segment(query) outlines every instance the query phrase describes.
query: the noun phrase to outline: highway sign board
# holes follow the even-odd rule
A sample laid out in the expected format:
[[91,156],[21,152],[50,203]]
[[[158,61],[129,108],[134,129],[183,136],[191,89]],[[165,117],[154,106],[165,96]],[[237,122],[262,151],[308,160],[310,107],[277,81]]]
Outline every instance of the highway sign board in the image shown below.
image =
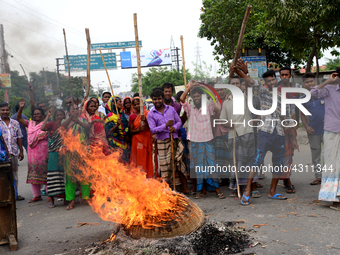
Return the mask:
[[[70,71],[86,71],[87,69],[87,56],[88,55],[85,54],[81,55],[70,55],[69,58]],[[90,70],[104,70],[105,68],[100,54],[91,54],[90,59]],[[117,69],[116,54],[117,53],[104,53],[103,55],[107,69]],[[67,73],[68,69],[66,56],[64,56],[65,70]]]
[[[103,49],[112,49],[129,48],[135,48],[135,41],[128,41],[124,42],[119,42],[101,43],[91,44],[91,50],[95,50],[100,48]],[[139,41],[139,45],[141,48],[142,44],[142,41]]]

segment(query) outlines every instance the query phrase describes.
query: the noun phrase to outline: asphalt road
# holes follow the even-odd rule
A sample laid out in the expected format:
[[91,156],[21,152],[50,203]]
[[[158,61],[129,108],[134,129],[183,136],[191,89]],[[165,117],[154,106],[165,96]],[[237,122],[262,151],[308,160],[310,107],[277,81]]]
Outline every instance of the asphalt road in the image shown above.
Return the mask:
[[[259,241],[258,245],[245,251],[247,253],[253,252],[257,254],[340,254],[339,232],[340,220],[340,212],[332,210],[327,206],[316,203],[320,186],[312,186],[308,184],[314,179],[314,174],[310,171],[301,173],[293,173],[292,181],[296,188],[296,194],[286,194],[281,181],[276,191],[288,196],[289,200],[283,201],[268,199],[267,194],[269,190],[271,173],[266,173],[267,178],[261,181],[264,186],[260,191],[263,197],[251,199],[251,205],[246,207],[240,205],[239,201],[229,197],[223,200],[218,199],[213,193],[209,193],[208,197],[193,201],[201,207],[209,218],[214,220],[229,221],[244,220],[245,224],[238,224],[249,230],[254,243]],[[77,203],[75,209],[70,211],[65,210],[62,201],[58,201],[56,208],[48,208],[47,197],[44,197],[42,202],[31,204],[27,202],[33,197],[30,185],[26,184],[27,161],[20,162],[19,171],[19,193],[27,199],[17,202],[17,216],[19,239],[19,251],[10,253],[8,245],[0,246],[0,254],[75,254],[86,245],[90,243],[107,239],[113,228],[112,223],[103,221],[93,212],[89,206],[83,206]],[[309,146],[304,144],[306,137],[302,137],[304,133],[300,131],[300,152],[296,152],[293,163],[307,165],[311,163],[311,158]],[[77,227],[77,222],[100,223],[99,225]],[[224,186],[220,189],[227,195],[231,192]],[[265,163],[270,164],[271,154],[267,154]],[[268,224],[255,229],[254,224]]]

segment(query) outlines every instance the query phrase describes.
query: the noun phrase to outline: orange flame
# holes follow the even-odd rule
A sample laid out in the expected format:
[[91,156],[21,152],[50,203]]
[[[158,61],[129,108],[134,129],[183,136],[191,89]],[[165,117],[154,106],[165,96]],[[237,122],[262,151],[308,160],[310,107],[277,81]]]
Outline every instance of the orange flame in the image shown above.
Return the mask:
[[100,245],[101,245],[107,242],[111,242],[115,240],[116,238],[116,234],[112,233],[108,239],[100,243]]
[[74,176],[80,181],[90,181],[91,187],[95,192],[94,196],[89,203],[93,210],[104,220],[122,224],[127,228],[136,225],[142,225],[143,228],[151,228],[163,226],[160,222],[176,220],[178,215],[183,211],[183,199],[183,195],[173,192],[166,182],[158,180],[146,178],[146,173],[137,168],[126,166],[119,162],[120,153],[116,151],[107,156],[103,154],[101,146],[93,147],[95,146],[88,147],[79,142],[79,137],[73,135],[71,131],[62,132],[65,147],[61,151],[61,155],[72,155],[70,161],[71,169],[79,169],[81,173]]

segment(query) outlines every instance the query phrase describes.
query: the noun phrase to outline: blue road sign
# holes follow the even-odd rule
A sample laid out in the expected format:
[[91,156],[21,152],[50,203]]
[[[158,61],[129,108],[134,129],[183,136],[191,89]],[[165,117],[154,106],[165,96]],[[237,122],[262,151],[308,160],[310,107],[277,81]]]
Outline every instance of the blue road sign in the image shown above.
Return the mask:
[[[125,42],[117,42],[105,43],[101,43],[91,44],[91,50],[95,50],[100,48],[103,49],[112,49],[129,48],[135,48],[135,41],[127,41]],[[139,41],[139,45],[141,48],[142,44],[142,41]]]
[[[85,54],[81,55],[73,55],[69,56],[69,61],[70,71],[86,71],[87,69],[87,56],[88,55]],[[90,70],[105,70],[105,68],[100,54],[91,54],[90,59]],[[117,69],[116,54],[117,53],[104,53],[103,55],[107,69]],[[68,71],[68,68],[66,56],[64,56],[65,70],[66,71]]]

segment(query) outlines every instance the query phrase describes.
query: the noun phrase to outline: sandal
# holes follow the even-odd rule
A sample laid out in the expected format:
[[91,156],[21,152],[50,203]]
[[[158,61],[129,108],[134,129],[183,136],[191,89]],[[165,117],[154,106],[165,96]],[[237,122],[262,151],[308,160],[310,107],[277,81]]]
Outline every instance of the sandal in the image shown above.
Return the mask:
[[231,194],[228,196],[233,197],[237,197],[237,191],[235,190],[233,190]]
[[286,192],[290,194],[295,193],[295,186],[293,185],[285,187],[287,188]]
[[273,196],[268,196],[269,199],[286,200],[287,198],[288,197],[284,197],[282,194],[277,193]]
[[42,200],[41,196],[37,197],[35,197],[31,200],[27,202],[29,203],[32,203],[40,201],[42,201]]
[[219,199],[224,199],[227,197],[222,193],[218,193],[220,194],[216,194]]
[[261,195],[259,191],[252,191],[252,198],[257,198],[261,197]]
[[197,193],[191,190],[190,190],[186,193],[182,193],[187,196],[191,195],[195,195]]
[[[240,201],[241,203],[241,205],[246,206],[250,205],[249,204],[249,202],[250,196],[247,197],[247,195],[246,197],[244,192]],[[243,202],[243,198],[245,198],[246,202],[247,203]]]
[[20,195],[17,196],[17,201],[25,200],[25,198]]
[[49,208],[54,208],[55,206],[53,203],[49,203],[49,207],[48,205]]
[[321,183],[321,179],[316,179],[309,184],[311,185],[320,185]]
[[331,209],[335,210],[340,211],[340,206],[330,206],[330,210]]
[[196,199],[198,199],[206,197],[207,194],[200,193],[196,195],[193,197]]
[[67,206],[66,209],[67,210],[71,210],[75,208],[75,205],[73,204],[71,204]]

